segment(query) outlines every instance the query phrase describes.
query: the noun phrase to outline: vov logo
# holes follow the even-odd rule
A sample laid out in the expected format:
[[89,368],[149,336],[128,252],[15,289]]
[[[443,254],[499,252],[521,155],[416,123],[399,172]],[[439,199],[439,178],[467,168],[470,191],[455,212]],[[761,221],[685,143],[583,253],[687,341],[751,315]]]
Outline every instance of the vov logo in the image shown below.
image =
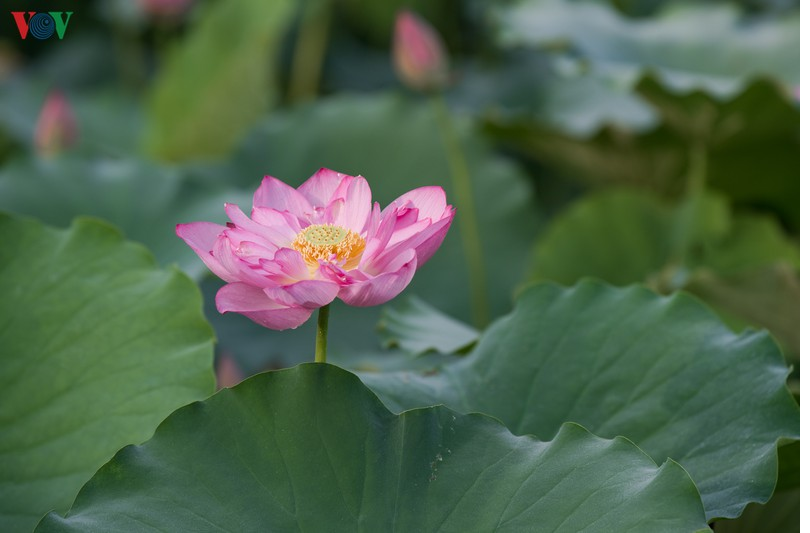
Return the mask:
[[63,39],[64,35],[73,12],[27,12],[19,11],[17,12],[11,12],[16,24],[22,39],[26,39],[29,34],[35,38],[41,40],[49,39],[55,32],[59,39]]

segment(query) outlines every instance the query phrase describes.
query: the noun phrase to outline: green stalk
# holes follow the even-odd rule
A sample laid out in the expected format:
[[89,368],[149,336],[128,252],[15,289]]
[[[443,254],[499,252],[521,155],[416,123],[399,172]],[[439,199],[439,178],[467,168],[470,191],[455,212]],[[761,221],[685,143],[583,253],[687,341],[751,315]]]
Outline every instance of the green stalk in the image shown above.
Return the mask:
[[329,303],[319,309],[318,313],[316,337],[315,352],[315,362],[320,363],[325,363],[327,354],[327,339],[329,315]]
[[708,157],[709,143],[717,125],[716,111],[710,105],[705,105],[691,116],[691,126],[687,131],[692,141],[688,148],[684,193],[673,220],[673,226],[670,233],[671,247],[667,264],[657,277],[651,284],[655,290],[666,293],[682,288],[688,284],[692,275],[689,269],[689,251],[700,225],[701,205],[705,199],[705,192],[708,173]]
[[317,96],[323,64],[327,47],[330,22],[330,3],[326,0],[310,0],[307,4],[300,24],[293,54],[288,99],[292,102],[298,102],[312,99]]
[[687,194],[691,196],[700,196],[704,191],[707,172],[707,150],[704,142],[700,142],[694,144],[691,148],[689,154],[689,171],[687,177]]
[[691,236],[692,236],[699,212],[699,206],[702,199],[705,186],[707,162],[707,151],[703,143],[695,143],[689,151],[688,168],[684,201],[681,211],[676,223],[676,232],[673,259],[678,264],[683,265],[686,259]]
[[437,92],[432,97],[440,132],[450,167],[453,187],[457,200],[458,215],[465,258],[468,266],[474,325],[483,330],[489,320],[489,310],[483,252],[476,217],[476,213],[470,175],[460,141],[454,128],[449,110],[443,96]]
[[703,200],[707,170],[707,150],[705,144],[697,142],[690,147],[684,197],[675,215],[672,237],[672,247],[668,262],[653,286],[657,290],[667,293],[682,288],[689,280],[688,263],[689,248],[699,222],[700,210],[700,205]]

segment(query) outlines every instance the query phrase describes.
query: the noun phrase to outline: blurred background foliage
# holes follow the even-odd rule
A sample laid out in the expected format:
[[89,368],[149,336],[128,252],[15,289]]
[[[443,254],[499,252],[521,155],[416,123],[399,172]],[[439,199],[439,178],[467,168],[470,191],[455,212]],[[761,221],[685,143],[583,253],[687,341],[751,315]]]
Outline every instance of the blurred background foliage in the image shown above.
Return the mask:
[[[248,209],[252,192],[267,173],[296,186],[322,166],[366,177],[382,205],[415,186],[441,184],[452,204],[458,202],[431,97],[403,87],[391,63],[392,33],[397,12],[406,7],[430,22],[445,41],[451,60],[451,81],[444,93],[472,180],[491,320],[508,312],[519,289],[538,279],[570,284],[585,276],[616,284],[645,283],[663,294],[682,289],[699,296],[734,329],[767,327],[776,338],[793,368],[790,384],[798,396],[799,358],[798,234],[799,230],[799,4],[797,0],[742,0],[717,4],[648,0],[388,1],[332,0],[105,0],[81,2],[50,0],[47,11],[74,11],[63,40],[21,39],[11,17],[4,14],[0,38],[0,209],[35,216],[50,224],[65,226],[77,215],[95,215],[120,227],[127,237],[146,244],[162,264],[176,263],[200,284],[218,339],[218,355],[242,376],[311,359],[314,323],[283,333],[265,330],[240,316],[218,316],[212,301],[219,283],[174,233],[175,223],[199,220],[226,221],[221,205],[228,200]],[[453,227],[442,250],[418,274],[400,303],[389,309],[337,307],[330,330],[334,361],[352,368],[430,367],[474,342],[469,275],[458,227]],[[798,530],[798,484],[783,487],[773,505],[781,531]],[[58,122],[43,133],[43,105],[56,90],[65,97],[75,127]],[[768,520],[767,505],[721,525],[724,531],[754,531]],[[10,11],[33,9],[28,1],[8,0]],[[434,337],[436,323],[446,324],[451,338]]]

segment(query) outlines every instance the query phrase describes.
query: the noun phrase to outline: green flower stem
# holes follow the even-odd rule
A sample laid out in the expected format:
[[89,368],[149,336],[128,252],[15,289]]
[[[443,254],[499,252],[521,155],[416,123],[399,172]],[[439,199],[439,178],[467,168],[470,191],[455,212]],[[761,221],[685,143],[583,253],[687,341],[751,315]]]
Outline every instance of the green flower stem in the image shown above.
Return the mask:
[[705,188],[708,158],[706,144],[703,142],[697,142],[691,148],[689,154],[689,168],[687,176],[687,194],[694,197],[702,195]]
[[320,77],[327,47],[330,22],[330,3],[326,0],[310,0],[305,5],[304,12],[302,16],[294,49],[290,78],[288,100],[292,102],[301,102],[313,99],[317,96],[320,83]]
[[322,363],[326,363],[327,349],[327,339],[329,315],[329,303],[319,309],[318,314],[315,351],[315,362]]
[[704,143],[697,142],[690,148],[684,198],[675,216],[672,237],[672,247],[667,265],[662,271],[658,279],[651,283],[654,289],[666,293],[682,288],[689,282],[691,275],[688,269],[689,247],[695,235],[697,227],[700,223],[699,219],[705,186],[707,170],[707,149]]
[[[687,154],[687,166],[685,178],[685,187],[683,201],[675,222],[672,253],[670,257],[670,262],[674,270],[686,270],[690,243],[699,223],[700,205],[703,200],[707,180],[708,152],[709,141],[716,125],[716,112],[710,105],[705,105],[694,113],[692,126],[689,131],[689,135],[693,139]],[[670,290],[680,288],[680,284],[671,284]]]
[[677,263],[683,265],[687,258],[688,248],[698,220],[699,210],[705,187],[707,163],[707,151],[705,145],[701,143],[697,143],[689,150],[688,169],[686,179],[686,187],[684,201],[676,226],[675,244],[673,258]]
[[470,175],[460,141],[456,133],[449,110],[441,93],[435,93],[432,98],[439,128],[450,167],[453,186],[457,201],[459,222],[466,262],[468,266],[474,323],[478,328],[484,328],[489,320],[489,311],[483,251],[481,245],[480,234],[477,226],[476,213]]

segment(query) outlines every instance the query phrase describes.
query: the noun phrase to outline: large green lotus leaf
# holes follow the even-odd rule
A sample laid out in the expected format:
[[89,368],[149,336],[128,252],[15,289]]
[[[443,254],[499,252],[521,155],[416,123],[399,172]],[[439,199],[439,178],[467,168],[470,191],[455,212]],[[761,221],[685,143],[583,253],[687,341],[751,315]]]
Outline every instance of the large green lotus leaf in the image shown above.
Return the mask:
[[627,436],[659,463],[670,457],[685,467],[700,490],[708,518],[738,516],[748,502],[767,502],[776,484],[778,439],[798,437],[798,409],[784,383],[788,370],[778,348],[764,332],[734,334],[701,304],[683,292],[666,298],[639,286],[617,288],[587,280],[570,289],[547,283],[527,289],[518,300],[516,311],[489,327],[470,356],[428,375],[411,372],[364,374],[363,379],[394,411],[440,403],[463,412],[483,412],[501,419],[514,433],[550,438],[564,421],[575,421],[601,437]]
[[171,50],[155,81],[149,97],[146,145],[148,152],[161,159],[174,161],[195,158],[208,158],[227,155],[241,139],[246,131],[275,99],[275,68],[281,40],[293,4],[288,0],[232,0],[209,4],[179,46]]
[[182,405],[205,397],[213,391],[212,332],[201,313],[201,298],[193,282],[180,272],[160,270],[143,246],[125,242],[116,230],[103,222],[82,218],[66,230],[53,229],[31,219],[0,215],[0,293],[0,369],[0,530],[29,532],[43,514],[53,509],[66,511],[81,486],[122,446],[147,440],[162,419]]
[[548,45],[561,42],[568,43],[575,52],[597,66],[621,72],[624,77],[631,73],[640,76],[643,69],[652,68],[670,88],[679,91],[701,88],[723,96],[735,93],[744,87],[746,79],[756,75],[769,75],[788,84],[798,85],[799,61],[799,17],[753,21],[743,19],[733,7],[728,5],[697,5],[670,10],[654,19],[636,20],[623,17],[608,4],[597,2],[561,0],[526,0],[501,11],[502,40],[507,45]]
[[583,198],[557,217],[538,242],[530,279],[547,279],[570,285],[582,277],[593,276],[615,284],[646,282],[665,293],[680,286],[698,295],[717,310],[735,327],[749,324],[769,328],[792,357],[799,354],[799,315],[798,248],[795,242],[785,236],[773,220],[762,215],[742,214],[732,218],[727,204],[719,196],[704,196],[694,212],[694,221],[686,223],[684,219],[688,203],[670,204],[638,191],[615,190]]
[[699,495],[687,474],[671,460],[659,468],[627,439],[602,440],[573,424],[565,424],[549,443],[515,435],[487,416],[458,414],[442,406],[415,410],[399,415],[391,414],[355,375],[330,365],[312,363],[281,371],[261,374],[201,402],[182,408],[169,417],[146,444],[124,448],[84,487],[65,519],[52,512],[40,524],[36,532],[79,531],[83,533],[121,531],[355,531],[594,531],[690,531],[706,529]]
[[[333,97],[286,112],[277,112],[260,124],[226,168],[201,169],[209,180],[223,174],[246,188],[257,188],[263,175],[270,174],[296,187],[322,166],[349,174],[361,174],[369,180],[374,200],[384,206],[409,190],[425,185],[440,185],[446,189],[449,204],[457,204],[435,117],[428,102],[414,101],[393,94]],[[487,277],[491,317],[505,314],[511,307],[513,290],[524,277],[530,254],[526,244],[536,236],[540,217],[533,205],[531,188],[524,175],[515,165],[495,153],[467,121],[459,118],[455,125],[462,136],[472,178]],[[425,266],[419,269],[405,293],[416,295],[440,311],[463,321],[471,321],[468,274],[457,218],[441,247]],[[207,302],[221,347],[238,357],[254,359],[264,354],[267,359],[282,359],[275,364],[289,365],[313,358],[314,320],[292,332],[273,332],[260,327],[241,316],[219,316],[213,309],[213,293]],[[350,352],[379,349],[379,342],[373,326],[379,318],[380,308],[355,308],[341,305],[330,314],[330,350]]]
[[224,223],[226,219],[222,206],[225,201],[250,205],[250,194],[219,186],[192,183],[176,168],[162,166],[142,160],[129,158],[95,159],[68,156],[54,159],[19,159],[11,162],[0,170],[0,209],[36,217],[50,224],[66,225],[78,215],[92,215],[112,222],[122,228],[127,237],[147,245],[161,264],[177,263],[190,275],[199,277],[207,270],[194,252],[174,234],[176,224],[193,220],[209,220]]

